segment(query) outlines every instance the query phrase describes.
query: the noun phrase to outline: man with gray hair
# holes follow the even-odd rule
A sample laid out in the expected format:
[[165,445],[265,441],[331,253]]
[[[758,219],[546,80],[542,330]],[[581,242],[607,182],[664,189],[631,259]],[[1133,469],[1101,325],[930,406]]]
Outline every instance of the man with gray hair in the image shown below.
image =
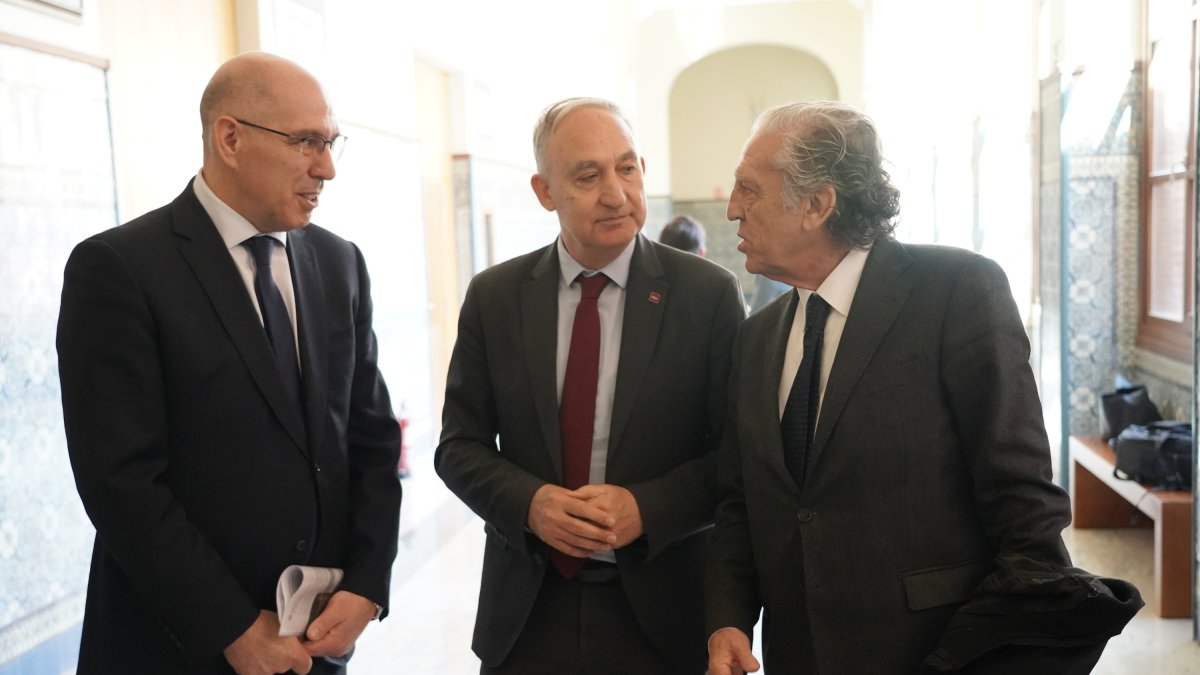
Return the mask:
[[473,645],[482,662],[481,672],[558,675],[590,673],[693,674],[705,669],[701,576],[716,497],[713,462],[720,436],[732,339],[744,312],[737,280],[729,271],[703,259],[651,241],[640,234],[645,219],[644,166],[629,125],[614,103],[575,97],[547,107],[534,133],[537,170],[530,183],[542,207],[557,212],[561,233],[555,243],[481,272],[467,289],[447,381],[441,441],[434,456],[436,469],[450,489],[484,520],[487,539]]
[[[711,675],[739,674],[759,669],[748,639],[763,609],[765,664],[772,673],[916,673],[924,666],[948,671],[973,658],[971,672],[1083,672],[1100,655],[1095,642],[1076,641],[1063,651],[1049,638],[1028,649],[991,624],[983,631],[972,621],[995,610],[1008,621],[1008,598],[1029,598],[1013,571],[1035,569],[1040,580],[1067,579],[1070,561],[1060,534],[1071,518],[1067,495],[1051,481],[1051,460],[1033,375],[1028,363],[1030,347],[1004,273],[994,262],[965,250],[900,244],[891,237],[899,196],[882,165],[880,146],[871,120],[842,103],[807,103],[772,108],[758,119],[736,167],[727,216],[736,222],[747,269],[795,287],[742,324],[734,350],[727,419],[718,468],[721,494],[705,586]],[[1136,610],[1136,597],[1119,608]],[[1022,640],[1047,625],[1019,633]]]

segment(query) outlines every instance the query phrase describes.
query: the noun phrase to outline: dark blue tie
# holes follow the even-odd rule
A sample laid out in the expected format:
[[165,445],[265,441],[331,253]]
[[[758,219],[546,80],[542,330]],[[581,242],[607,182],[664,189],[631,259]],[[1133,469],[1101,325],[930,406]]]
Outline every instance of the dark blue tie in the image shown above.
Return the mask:
[[805,330],[803,340],[804,349],[802,359],[786,403],[781,423],[785,462],[789,471],[799,486],[803,486],[805,480],[807,456],[812,444],[820,397],[820,384],[821,360],[824,326],[830,310],[828,303],[814,293],[807,302]]
[[256,269],[254,285],[266,333],[272,348],[275,365],[281,376],[287,393],[303,417],[300,373],[298,365],[292,324],[281,294],[271,275],[271,262],[273,247],[281,243],[271,236],[257,236],[242,242],[253,254]]

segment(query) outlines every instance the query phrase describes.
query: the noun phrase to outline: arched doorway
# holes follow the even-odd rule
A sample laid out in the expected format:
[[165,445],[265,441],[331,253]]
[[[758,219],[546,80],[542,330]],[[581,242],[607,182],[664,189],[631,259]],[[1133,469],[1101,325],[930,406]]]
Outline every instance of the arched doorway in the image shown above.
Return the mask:
[[725,219],[726,203],[734,165],[756,116],[767,108],[793,101],[838,99],[839,89],[831,70],[824,62],[807,52],[777,45],[756,44],[739,46],[718,51],[701,58],[680,72],[671,86],[668,107],[671,196],[675,212],[688,214],[700,220],[708,231],[708,257],[743,275],[743,287],[750,291],[754,286],[753,276],[745,273],[741,255],[736,252],[736,228]]

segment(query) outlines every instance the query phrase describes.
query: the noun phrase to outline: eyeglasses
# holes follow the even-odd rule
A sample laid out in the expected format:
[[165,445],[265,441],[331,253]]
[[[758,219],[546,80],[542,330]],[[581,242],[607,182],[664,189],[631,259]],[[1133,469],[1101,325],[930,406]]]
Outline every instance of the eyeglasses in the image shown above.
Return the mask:
[[298,136],[243,120],[239,118],[233,118],[239,123],[257,129],[275,134],[284,137],[287,143],[299,146],[303,154],[307,156],[324,154],[328,147],[334,159],[339,159],[344,149],[348,137],[340,134],[331,139],[327,139],[318,134]]

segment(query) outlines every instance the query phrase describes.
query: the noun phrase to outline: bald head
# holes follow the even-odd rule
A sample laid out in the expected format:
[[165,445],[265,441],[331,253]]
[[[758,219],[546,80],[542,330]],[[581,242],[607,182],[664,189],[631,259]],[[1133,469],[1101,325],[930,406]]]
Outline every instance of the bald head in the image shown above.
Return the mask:
[[223,114],[245,119],[263,119],[269,116],[288,92],[300,88],[322,90],[314,76],[298,64],[288,59],[264,52],[247,52],[228,59],[213,75],[203,93],[199,107],[206,154],[211,150],[211,132],[214,121]]
[[[213,76],[201,99],[204,145],[202,177],[214,195],[264,233],[285,231],[307,226],[325,182],[335,177],[334,157],[326,145],[341,135],[323,88],[311,73],[292,61],[264,52],[240,54],[222,65]],[[309,141],[320,138],[320,150]]]

